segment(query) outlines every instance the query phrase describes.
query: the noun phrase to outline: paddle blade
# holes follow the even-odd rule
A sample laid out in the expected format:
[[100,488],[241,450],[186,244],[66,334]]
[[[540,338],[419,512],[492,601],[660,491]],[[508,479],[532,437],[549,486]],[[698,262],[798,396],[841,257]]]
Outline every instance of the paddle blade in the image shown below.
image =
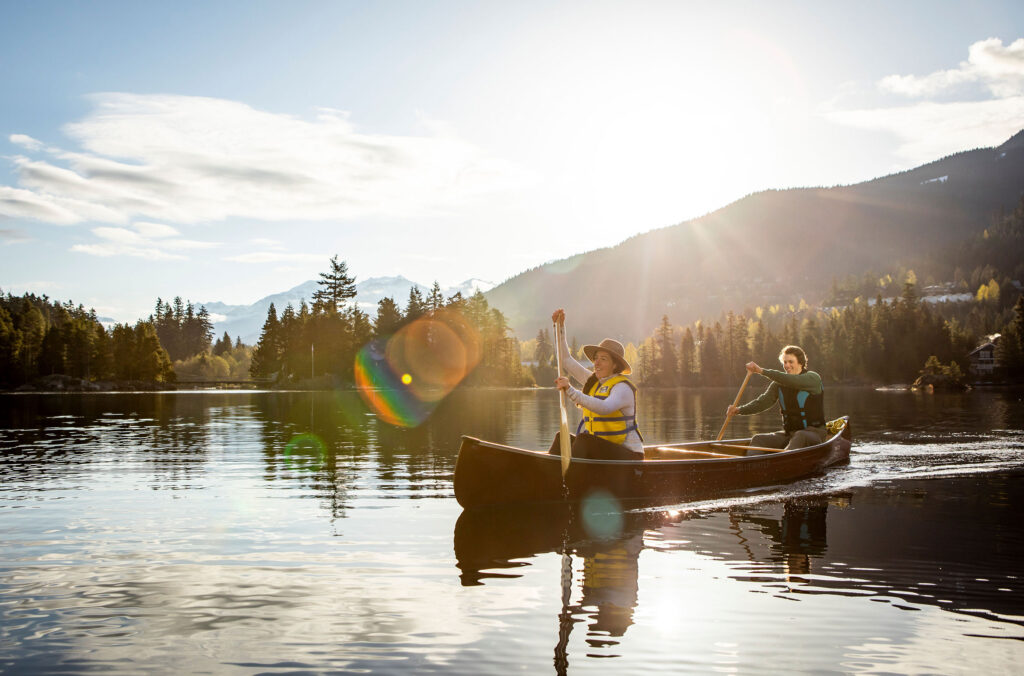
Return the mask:
[[[560,442],[561,468],[562,478],[564,479],[567,473],[571,459],[571,441],[568,428],[568,422],[565,399],[566,395],[564,391],[559,391],[560,419]],[[562,332],[564,331],[564,325],[554,324],[556,345],[555,346],[556,361],[559,378],[563,375],[560,353],[560,347],[563,340]]]
[[560,392],[560,432],[559,434],[560,440],[561,472],[564,480],[569,467],[571,459],[571,441],[569,432],[564,392]]

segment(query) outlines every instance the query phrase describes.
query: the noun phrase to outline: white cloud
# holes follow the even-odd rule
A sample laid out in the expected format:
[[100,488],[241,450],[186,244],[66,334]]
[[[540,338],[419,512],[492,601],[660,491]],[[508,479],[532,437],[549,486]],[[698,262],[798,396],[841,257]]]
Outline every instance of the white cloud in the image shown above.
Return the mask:
[[1022,129],[1024,125],[1024,96],[986,101],[942,103],[925,102],[909,106],[832,112],[829,117],[840,124],[854,127],[891,132],[901,139],[896,154],[913,164],[922,164],[962,150],[997,145]]
[[[928,99],[944,96],[943,101],[924,100],[908,105],[841,110],[833,109],[823,112],[829,119],[842,125],[893,133],[900,141],[895,153],[912,167],[964,149],[998,145],[1020,130],[1024,124],[1024,38],[1004,47],[999,39],[993,38],[971,44],[968,59],[954,69],[938,71],[924,76],[906,75],[891,75],[879,81],[879,88],[887,92]],[[976,92],[966,92],[965,84],[983,87],[984,98],[978,101]]]
[[178,230],[170,226],[163,224],[147,222],[135,222],[130,226],[144,236],[151,238],[160,238],[171,237],[180,234]]
[[957,68],[939,71],[921,77],[913,75],[891,75],[882,79],[879,84],[883,90],[914,97],[932,97],[969,83],[983,84],[993,96],[1000,98],[1012,97],[1024,94],[1024,37],[1005,47],[997,37],[973,43],[969,48],[967,61],[961,62]]
[[321,262],[324,258],[324,254],[308,254],[296,253],[274,252],[267,251],[265,252],[256,252],[226,257],[225,260],[234,262],[249,263],[292,262]]
[[170,260],[186,258],[179,251],[212,248],[220,245],[215,242],[206,242],[183,239],[168,239],[168,234],[178,234],[173,228],[162,229],[158,224],[133,224],[136,230],[126,228],[103,226],[93,228],[92,233],[101,241],[91,244],[80,244],[72,246],[72,251],[103,257],[118,256],[126,256],[139,257],[154,260]]
[[33,151],[37,151],[43,148],[43,143],[29,136],[22,134],[12,134],[8,137],[10,142]]
[[253,238],[248,241],[252,244],[260,247],[277,249],[283,247],[282,243],[278,240],[267,238]]
[[[482,156],[475,147],[436,127],[420,136],[391,136],[359,132],[342,112],[321,109],[312,121],[257,110],[239,102],[201,97],[107,93],[93,96],[96,106],[92,114],[63,128],[83,148],[79,153],[47,148],[51,160],[15,159],[19,188],[0,186],[5,192],[20,190],[24,204],[0,202],[0,214],[16,211],[16,216],[63,224],[88,221],[124,224],[137,219],[141,222],[194,223],[243,218],[277,221],[341,219],[372,215],[418,215],[442,211],[488,191],[504,188],[521,179],[513,169]],[[26,148],[39,149],[41,144],[18,133],[10,138]]]
[[29,190],[0,186],[0,218],[23,219],[30,219],[43,221],[56,224],[66,225],[79,222],[83,219],[72,209],[67,208],[57,200],[52,199]]

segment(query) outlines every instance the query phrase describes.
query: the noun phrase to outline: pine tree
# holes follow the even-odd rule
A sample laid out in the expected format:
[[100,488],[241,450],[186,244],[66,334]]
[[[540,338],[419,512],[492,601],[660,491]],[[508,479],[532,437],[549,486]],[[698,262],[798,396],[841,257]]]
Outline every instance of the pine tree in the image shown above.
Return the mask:
[[254,349],[250,369],[250,374],[255,377],[265,377],[270,376],[280,371],[282,365],[281,360],[281,352],[282,344],[280,332],[280,323],[278,319],[275,306],[271,302],[268,312],[260,337]]
[[679,364],[679,383],[684,386],[689,386],[694,384],[696,376],[696,345],[691,327],[687,327],[684,332],[680,343]]
[[648,375],[648,380],[665,386],[677,384],[678,379],[678,357],[675,350],[674,339],[674,331],[667,315],[663,315],[661,323],[655,333],[656,358],[653,367],[655,372]]
[[426,308],[431,314],[435,314],[440,309],[444,306],[444,299],[438,282],[435,280],[431,289],[426,299]]
[[196,317],[198,326],[198,343],[193,354],[206,351],[210,347],[214,333],[213,326],[209,313],[204,306],[201,305]]
[[232,341],[226,330],[223,335],[213,346],[212,353],[215,356],[221,356],[231,351],[232,347]]
[[145,321],[139,321],[134,329],[135,345],[134,357],[136,377],[142,380],[160,382],[169,382],[174,380],[174,373],[169,356],[160,344],[155,328],[152,323]]
[[1013,309],[1014,318],[1004,329],[1001,333],[1001,337],[997,343],[996,354],[997,364],[1007,377],[1013,380],[1019,380],[1024,373],[1024,295],[1019,295]]
[[423,315],[427,309],[422,294],[415,285],[410,288],[409,296],[405,312],[405,317],[407,322],[414,321]]
[[534,351],[534,359],[539,366],[546,366],[550,364],[555,352],[555,349],[552,344],[550,336],[547,329],[539,329],[536,339],[536,345]]
[[0,305],[0,384],[13,384],[16,371],[17,357],[21,347],[21,332],[16,329],[12,317],[6,308]]
[[399,329],[403,321],[403,316],[400,309],[393,299],[389,297],[384,297],[378,303],[377,316],[374,322],[374,334],[379,337],[392,334]]
[[356,296],[355,278],[348,274],[346,261],[339,261],[336,253],[330,260],[330,270],[326,273],[320,273],[319,288],[314,294],[313,299],[314,305],[323,308],[330,313],[337,313],[341,312],[345,304]]

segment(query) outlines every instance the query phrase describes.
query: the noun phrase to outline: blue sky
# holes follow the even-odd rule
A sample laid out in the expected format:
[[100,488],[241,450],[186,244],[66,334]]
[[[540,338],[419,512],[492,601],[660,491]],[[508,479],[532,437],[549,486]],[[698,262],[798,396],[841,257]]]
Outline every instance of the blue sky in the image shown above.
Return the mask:
[[472,277],[499,282],[528,268],[701,215],[755,190],[850,183],[908,168],[960,150],[1000,143],[1024,126],[1024,2],[879,2],[846,3],[776,2],[180,2],[42,2],[0,3],[0,289],[79,301],[121,321],[147,314],[158,296],[247,303],[315,277],[337,252],[359,279],[400,274],[423,283],[455,284]]

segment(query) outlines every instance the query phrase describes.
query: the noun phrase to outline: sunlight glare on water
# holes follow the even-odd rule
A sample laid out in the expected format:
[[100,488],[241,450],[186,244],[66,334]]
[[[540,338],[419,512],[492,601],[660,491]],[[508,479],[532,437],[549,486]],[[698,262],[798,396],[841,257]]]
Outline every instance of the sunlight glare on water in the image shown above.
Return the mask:
[[[1024,509],[1024,422],[1018,394],[1005,392],[935,397],[830,388],[825,405],[851,416],[854,441],[850,464],[794,483],[737,492],[702,501],[637,510],[597,494],[577,512],[553,505],[463,512],[452,496],[452,475],[461,433],[532,448],[546,448],[559,425],[556,397],[550,390],[452,390],[415,426],[390,425],[356,393],[232,392],[4,397],[0,417],[0,671],[15,673],[331,672],[497,674],[519,669],[531,673],[1015,673],[1024,654],[1024,536],[1018,524]],[[641,423],[650,444],[713,436],[735,391],[645,392]],[[729,432],[737,436],[772,429],[778,419],[766,415],[733,422]]]

